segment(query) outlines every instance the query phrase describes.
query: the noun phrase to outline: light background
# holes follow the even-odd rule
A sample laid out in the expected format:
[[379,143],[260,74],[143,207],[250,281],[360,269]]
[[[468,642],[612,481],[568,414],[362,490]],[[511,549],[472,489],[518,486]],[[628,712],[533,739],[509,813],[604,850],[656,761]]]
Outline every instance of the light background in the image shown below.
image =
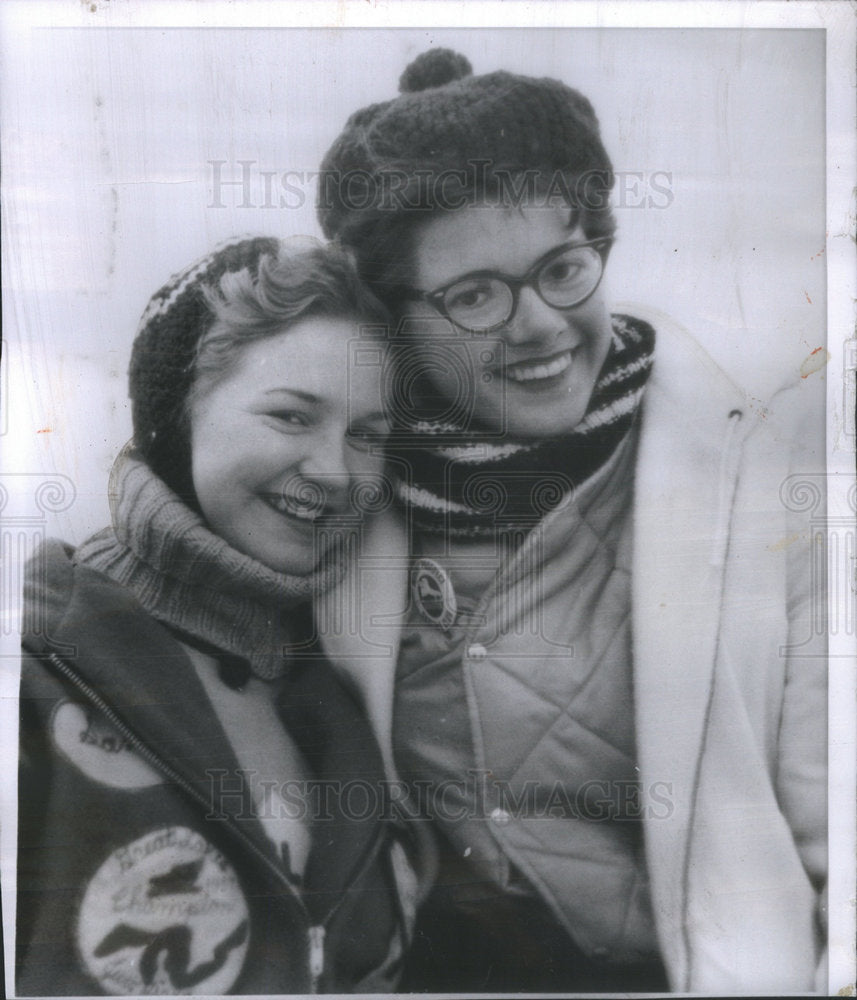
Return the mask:
[[27,469],[64,472],[74,483],[78,498],[68,510],[52,516],[49,532],[76,543],[107,522],[106,480],[113,457],[131,433],[125,376],[135,325],[149,296],[174,272],[235,233],[318,234],[311,174],[353,110],[396,95],[398,76],[410,60],[431,46],[449,46],[467,55],[477,74],[497,69],[561,79],[589,96],[601,121],[604,141],[620,177],[614,197],[620,233],[606,276],[614,300],[643,302],[669,312],[701,337],[716,360],[757,399],[764,400],[825,340],[825,248],[824,33],[810,30],[622,29],[324,29],[33,28],[5,56],[14,91],[5,98],[4,208],[11,296],[5,300],[7,345],[23,366],[9,393]]
[[[672,174],[672,201],[666,209],[617,207],[621,238],[610,261],[609,280],[614,297],[656,305],[686,322],[722,366],[760,400],[782,381],[805,374],[809,352],[828,343],[828,515],[853,526],[847,493],[854,480],[855,255],[854,10],[846,2],[601,2],[597,0],[527,3],[360,0],[306,3],[163,0],[5,0],[0,6],[0,108],[4,354],[0,368],[0,500],[3,528],[0,562],[0,647],[11,663],[16,654],[19,569],[35,538],[47,533],[78,542],[107,521],[106,480],[114,455],[131,433],[124,378],[135,325],[148,297],[172,272],[235,233],[317,233],[309,188],[302,208],[261,209],[264,188],[254,190],[255,208],[241,208],[239,189],[225,191],[223,209],[212,208],[212,159],[239,174],[238,159],[253,161],[259,171],[312,171],[350,112],[390,96],[406,63],[430,45],[448,45],[468,55],[477,74],[499,68],[561,78],[591,97],[617,171]],[[855,970],[855,663],[853,629],[831,634],[830,744],[831,993],[853,989]],[[0,851],[6,955],[13,955],[14,780],[0,782]],[[0,757],[13,767],[17,746],[16,671],[0,672]],[[33,516],[33,484],[61,476],[77,490],[74,504],[59,513]],[[855,569],[842,563],[835,600],[854,603]],[[801,383],[817,393],[824,373]]]

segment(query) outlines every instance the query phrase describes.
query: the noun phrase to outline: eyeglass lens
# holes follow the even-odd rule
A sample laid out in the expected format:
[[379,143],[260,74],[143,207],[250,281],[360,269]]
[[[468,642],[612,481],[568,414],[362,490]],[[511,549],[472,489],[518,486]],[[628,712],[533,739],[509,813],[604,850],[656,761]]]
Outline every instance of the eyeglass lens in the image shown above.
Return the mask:
[[[535,287],[542,299],[550,305],[560,308],[569,308],[588,296],[599,282],[602,266],[601,256],[593,246],[568,247],[542,264],[536,275],[525,283]],[[453,322],[470,329],[483,329],[501,324],[510,318],[516,298],[509,284],[503,278],[487,275],[463,279],[446,290],[443,302],[446,313]]]

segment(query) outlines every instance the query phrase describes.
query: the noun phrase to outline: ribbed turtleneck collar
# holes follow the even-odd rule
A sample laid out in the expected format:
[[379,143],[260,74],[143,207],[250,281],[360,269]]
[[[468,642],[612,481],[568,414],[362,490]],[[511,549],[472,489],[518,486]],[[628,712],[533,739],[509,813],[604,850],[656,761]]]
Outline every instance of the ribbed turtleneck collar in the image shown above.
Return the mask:
[[340,552],[331,553],[323,568],[303,577],[278,573],[231,547],[220,537],[211,532],[200,515],[185,504],[129,447],[116,460],[110,479],[112,526],[91,537],[75,552],[75,562],[94,568],[127,588],[153,617],[184,635],[229,654],[246,659],[255,675],[267,681],[281,675],[288,665],[287,650],[296,643],[294,609],[330,587],[341,576],[344,568]]

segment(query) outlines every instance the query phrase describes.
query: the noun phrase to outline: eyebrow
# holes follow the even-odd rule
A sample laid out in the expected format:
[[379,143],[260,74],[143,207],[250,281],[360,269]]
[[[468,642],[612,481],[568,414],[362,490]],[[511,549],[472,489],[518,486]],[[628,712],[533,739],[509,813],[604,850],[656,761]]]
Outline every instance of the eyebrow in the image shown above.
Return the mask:
[[364,417],[360,418],[360,422],[372,422],[377,421],[385,423],[389,423],[387,414],[382,410],[379,410],[371,412]]
[[288,394],[299,398],[306,402],[315,404],[319,402],[319,398],[313,394],[297,389],[285,387],[276,387],[266,391],[265,396],[284,394]]
[[[488,268],[476,269],[462,273],[435,287],[435,291],[446,290],[451,286],[467,279],[489,276],[498,277],[504,279],[520,280],[530,274],[554,255],[558,255],[562,251],[576,246],[583,241],[569,240],[557,244],[532,262],[529,268],[518,274],[512,274],[498,269]],[[428,294],[432,294],[431,290]]]
[[[271,388],[265,392],[265,396],[269,396],[281,394],[288,394],[299,398],[311,404],[318,404],[321,402],[319,398],[313,394],[302,390],[283,387]],[[384,410],[380,409],[371,412],[360,418],[361,422],[370,422],[377,421],[385,423],[389,422],[387,413]]]

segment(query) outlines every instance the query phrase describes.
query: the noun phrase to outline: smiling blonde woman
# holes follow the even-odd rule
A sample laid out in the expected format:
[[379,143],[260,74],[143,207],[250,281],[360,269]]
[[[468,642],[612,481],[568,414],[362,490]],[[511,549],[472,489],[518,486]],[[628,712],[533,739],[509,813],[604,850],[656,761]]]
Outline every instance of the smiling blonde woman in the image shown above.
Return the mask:
[[[138,329],[130,372],[135,438],[115,463],[110,486],[112,525],[74,550],[52,541],[32,559],[27,584],[21,711],[17,989],[22,995],[93,994],[388,992],[394,987],[413,914],[412,844],[383,804],[384,770],[377,746],[357,704],[337,681],[320,650],[313,625],[312,603],[344,573],[342,537],[365,520],[354,496],[380,475],[386,423],[379,366],[350,366],[351,348],[366,343],[365,327],[384,326],[388,314],[362,286],[344,253],[318,245],[293,249],[269,238],[231,242],[176,276],[151,299]],[[360,804],[369,791],[377,796],[369,809]]]

